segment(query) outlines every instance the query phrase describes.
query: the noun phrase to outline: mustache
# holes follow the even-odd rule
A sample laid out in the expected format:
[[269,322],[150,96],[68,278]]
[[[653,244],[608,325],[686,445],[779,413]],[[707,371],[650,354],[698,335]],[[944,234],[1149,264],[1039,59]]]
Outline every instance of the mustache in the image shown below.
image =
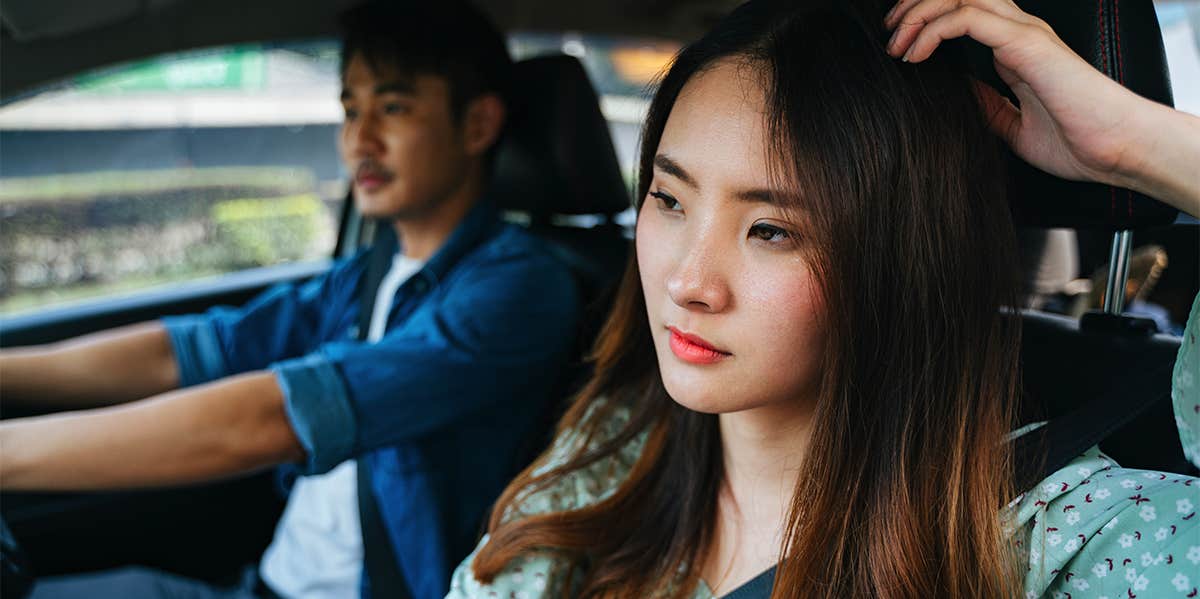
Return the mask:
[[354,175],[356,179],[366,176],[382,176],[388,178],[392,178],[395,174],[378,162],[370,158],[359,161],[354,170]]

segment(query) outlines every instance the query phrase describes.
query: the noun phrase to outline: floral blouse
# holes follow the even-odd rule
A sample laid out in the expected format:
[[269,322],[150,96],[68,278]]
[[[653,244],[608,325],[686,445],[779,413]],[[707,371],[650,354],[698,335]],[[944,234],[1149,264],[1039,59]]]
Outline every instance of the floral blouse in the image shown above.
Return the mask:
[[[1200,597],[1200,479],[1174,474],[1122,468],[1094,447],[1014,500],[1005,513],[1014,541],[1028,557],[1024,586],[1026,598],[1091,599]],[[515,558],[491,584],[480,584],[471,572],[473,553],[455,571],[448,599],[483,598],[547,599],[562,596],[568,573],[561,559],[550,549]],[[645,435],[631,441],[620,453],[565,476],[553,486],[521,497],[514,517],[576,509],[610,497],[639,456]],[[1200,296],[1193,305],[1174,370],[1172,398],[1182,443],[1187,459],[1200,466],[1200,349]],[[557,438],[541,468],[543,472],[564,461],[578,450],[583,439],[568,433]],[[627,414],[617,414],[603,431],[614,435],[627,420]],[[701,581],[691,599],[712,599],[712,592]]]

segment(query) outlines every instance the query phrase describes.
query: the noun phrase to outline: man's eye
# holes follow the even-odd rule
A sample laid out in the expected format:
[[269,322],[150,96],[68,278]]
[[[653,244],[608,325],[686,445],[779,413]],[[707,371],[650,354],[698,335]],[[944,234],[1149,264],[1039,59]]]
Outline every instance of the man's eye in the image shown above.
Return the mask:
[[648,193],[658,201],[660,208],[669,211],[677,211],[682,209],[679,203],[676,199],[669,195],[659,191],[653,191]]
[[408,107],[402,104],[398,103],[386,103],[383,108],[384,113],[390,115],[399,114],[403,114],[408,112]]
[[346,120],[352,120],[358,117],[358,113],[356,109],[348,108],[344,108],[344,115]]
[[792,236],[790,232],[782,228],[767,224],[760,223],[751,227],[749,234],[752,238],[771,243],[782,243],[790,240]]

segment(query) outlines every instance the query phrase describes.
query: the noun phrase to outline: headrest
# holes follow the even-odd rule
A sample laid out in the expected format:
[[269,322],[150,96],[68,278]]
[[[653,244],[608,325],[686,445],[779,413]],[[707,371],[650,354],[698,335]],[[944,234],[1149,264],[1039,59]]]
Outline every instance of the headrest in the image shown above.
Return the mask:
[[[1172,106],[1173,101],[1161,32],[1152,1],[1146,0],[1111,0],[1100,2],[1065,2],[1061,0],[1017,0],[1022,9],[1046,21],[1068,46],[1096,68],[1139,95]],[[1009,194],[1017,224],[1050,227],[1092,227],[1119,230],[1171,224],[1177,216],[1177,210],[1132,191],[1101,184],[1067,181],[1042,172],[1013,156],[1009,164]],[[974,62],[978,76],[1015,101],[1015,97],[996,75],[989,50],[985,59],[981,57]]]
[[601,113],[597,96],[580,62],[572,56],[559,55],[533,58],[516,63],[508,129],[498,148],[491,190],[502,209],[528,212],[536,216],[555,214],[616,214],[630,207],[630,197],[620,170],[606,120]]

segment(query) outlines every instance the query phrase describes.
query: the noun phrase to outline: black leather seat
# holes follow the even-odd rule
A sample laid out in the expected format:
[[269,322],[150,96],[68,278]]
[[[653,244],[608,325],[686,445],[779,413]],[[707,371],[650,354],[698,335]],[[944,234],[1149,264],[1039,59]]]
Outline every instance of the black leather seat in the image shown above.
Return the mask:
[[[1022,359],[1024,395],[1023,423],[1048,423],[1017,440],[1019,485],[1030,485],[1097,443],[1123,466],[1190,473],[1197,471],[1183,455],[1173,415],[1170,396],[1172,371],[1180,339],[1154,333],[1136,319],[1090,312],[1079,321],[1034,311],[1023,311]],[[1141,95],[1170,106],[1172,100],[1160,30],[1151,1],[1111,0],[1090,4],[1046,0],[1018,0],[1021,8],[1045,20],[1069,46],[1102,72]],[[1104,185],[1066,181],[1044,173],[1010,156],[1010,199],[1017,224],[1022,226],[1088,228],[1111,232],[1170,225],[1178,214],[1173,208],[1131,191]],[[975,61],[978,76],[1002,91],[1009,92],[992,69],[990,53],[981,48]]]
[[[624,269],[629,245],[613,218],[631,206],[629,192],[622,176],[606,120],[601,113],[598,98],[579,60],[562,54],[528,59],[517,63],[514,73],[515,89],[508,130],[498,150],[496,166],[491,188],[503,203],[502,208],[525,216],[531,231],[546,239],[575,272],[588,299],[601,297]],[[589,219],[575,218],[584,215],[594,217]]]
[[517,63],[514,70],[514,89],[508,129],[497,151],[495,170],[490,189],[501,203],[500,207],[545,241],[574,274],[585,304],[578,332],[574,363],[560,378],[557,395],[560,401],[546,416],[545,434],[531,441],[530,451],[540,450],[549,440],[550,432],[571,395],[585,381],[589,373],[585,358],[611,306],[611,298],[627,262],[631,243],[614,217],[631,206],[630,197],[598,98],[579,60],[566,54],[531,58]]

